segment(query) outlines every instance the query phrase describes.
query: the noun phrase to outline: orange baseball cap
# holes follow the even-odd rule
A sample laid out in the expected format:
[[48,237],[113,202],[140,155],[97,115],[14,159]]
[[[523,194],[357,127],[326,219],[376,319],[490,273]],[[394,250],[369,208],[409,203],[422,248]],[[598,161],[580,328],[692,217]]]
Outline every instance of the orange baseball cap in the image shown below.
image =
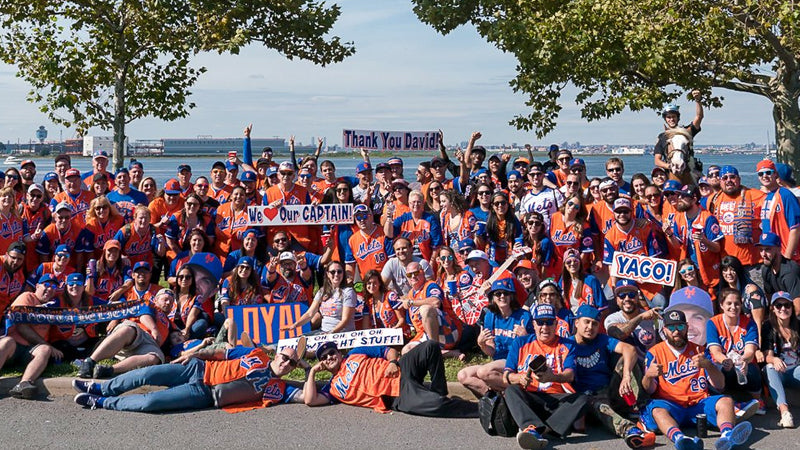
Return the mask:
[[766,169],[770,169],[774,171],[778,171],[774,162],[770,160],[761,160],[757,165],[757,171],[760,171]]
[[523,260],[519,262],[518,262],[514,270],[515,271],[520,268],[523,268],[531,270],[536,270],[534,263],[530,260]]

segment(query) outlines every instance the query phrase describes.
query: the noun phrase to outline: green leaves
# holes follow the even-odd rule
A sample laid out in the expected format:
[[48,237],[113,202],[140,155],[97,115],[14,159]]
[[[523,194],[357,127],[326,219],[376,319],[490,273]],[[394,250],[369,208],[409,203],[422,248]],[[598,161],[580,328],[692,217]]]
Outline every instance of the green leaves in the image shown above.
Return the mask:
[[444,34],[463,24],[472,24],[485,39],[505,51],[513,53],[518,61],[517,76],[509,83],[515,91],[527,94],[528,112],[514,118],[510,124],[525,130],[535,130],[539,138],[554,129],[560,108],[563,85],[570,83],[579,89],[575,100],[587,121],[605,118],[625,110],[659,109],[695,88],[705,91],[704,103],[719,107],[723,98],[709,96],[711,87],[722,87],[771,97],[775,91],[769,83],[797,78],[799,72],[791,66],[800,54],[798,9],[794,2],[746,0],[733,2],[718,0],[690,0],[678,2],[671,0],[463,0],[414,0],[414,11],[420,19]]

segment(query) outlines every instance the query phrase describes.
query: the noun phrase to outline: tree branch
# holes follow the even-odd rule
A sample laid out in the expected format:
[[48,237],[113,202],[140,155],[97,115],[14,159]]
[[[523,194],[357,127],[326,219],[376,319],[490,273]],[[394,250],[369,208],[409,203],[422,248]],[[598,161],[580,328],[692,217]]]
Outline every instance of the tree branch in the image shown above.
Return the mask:
[[782,60],[789,70],[797,70],[798,64],[793,54],[782,45],[779,37],[774,34],[768,27],[753,18],[745,12],[736,12],[730,10],[732,17],[746,26],[758,29],[765,40],[775,51],[779,59]]
[[736,91],[750,93],[769,97],[770,95],[769,89],[765,86],[761,85],[753,84],[732,80],[720,80],[716,79],[712,81],[712,85]]

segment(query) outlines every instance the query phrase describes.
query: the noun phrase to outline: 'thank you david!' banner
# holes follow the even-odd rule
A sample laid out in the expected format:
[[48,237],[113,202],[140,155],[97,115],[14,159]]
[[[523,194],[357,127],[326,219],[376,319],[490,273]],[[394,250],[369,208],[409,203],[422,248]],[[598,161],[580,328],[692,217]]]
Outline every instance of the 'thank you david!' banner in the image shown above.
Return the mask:
[[351,149],[357,149],[364,148],[375,151],[435,151],[439,149],[439,131],[392,131],[370,130],[359,130],[343,129],[342,140],[344,148]]
[[618,278],[623,278],[645,283],[652,283],[669,286],[673,286],[676,280],[677,264],[675,261],[668,260],[651,257],[620,252],[615,252],[613,256],[610,272],[611,276]]
[[310,325],[306,324],[300,329],[292,329],[285,331],[280,331],[281,328],[291,326],[308,310],[308,305],[301,303],[281,303],[277,304],[265,304],[229,306],[226,310],[227,317],[235,322],[237,333],[237,344],[240,344],[241,334],[246,331],[255,344],[267,345],[276,343],[281,339],[294,338],[310,331]]
[[333,204],[315,205],[308,204],[304,205],[288,205],[275,208],[267,206],[248,206],[248,226],[273,226],[350,224],[354,224],[353,209],[353,204]]

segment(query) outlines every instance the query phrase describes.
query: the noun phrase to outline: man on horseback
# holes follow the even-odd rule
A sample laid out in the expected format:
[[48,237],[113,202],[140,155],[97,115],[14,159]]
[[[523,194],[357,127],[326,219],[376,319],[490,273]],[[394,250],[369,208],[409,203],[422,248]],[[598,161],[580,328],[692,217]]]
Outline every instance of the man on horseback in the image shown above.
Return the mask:
[[[669,171],[670,167],[668,156],[668,142],[666,130],[674,129],[679,127],[680,113],[679,106],[673,104],[666,107],[661,113],[665,123],[665,131],[659,134],[654,150],[654,163],[656,167],[660,167]],[[694,89],[691,94],[696,103],[696,113],[695,117],[691,123],[683,127],[690,133],[692,137],[701,131],[701,124],[704,114],[702,105],[700,101],[701,97],[701,91]],[[690,146],[688,158],[694,157],[693,152]]]

